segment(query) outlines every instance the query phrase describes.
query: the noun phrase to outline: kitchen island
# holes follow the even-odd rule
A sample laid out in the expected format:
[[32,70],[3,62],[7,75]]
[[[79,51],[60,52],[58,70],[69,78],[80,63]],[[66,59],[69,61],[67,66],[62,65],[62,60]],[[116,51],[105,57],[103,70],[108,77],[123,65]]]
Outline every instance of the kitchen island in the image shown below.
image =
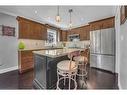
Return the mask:
[[34,85],[36,88],[43,89],[54,89],[56,85],[57,79],[57,63],[63,60],[68,60],[68,53],[75,51],[78,51],[82,49],[56,49],[54,50],[45,50],[37,51],[33,51],[34,55],[35,69],[34,67],[35,71],[35,74]]

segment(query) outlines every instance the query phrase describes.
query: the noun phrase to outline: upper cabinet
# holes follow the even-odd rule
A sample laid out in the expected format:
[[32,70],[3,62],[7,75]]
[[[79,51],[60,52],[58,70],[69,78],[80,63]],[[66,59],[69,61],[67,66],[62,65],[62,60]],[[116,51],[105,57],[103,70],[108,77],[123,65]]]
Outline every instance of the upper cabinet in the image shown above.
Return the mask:
[[92,31],[102,29],[110,28],[114,27],[114,22],[115,24],[114,20],[114,17],[109,17],[111,18],[108,18],[96,21],[89,23],[90,25],[90,31]]
[[67,41],[67,32],[69,31],[61,30],[59,32],[60,37],[60,41]]
[[90,38],[90,26],[88,25],[81,27],[79,32],[80,36],[80,40],[82,41],[85,40],[89,40]]
[[21,17],[17,17],[18,22],[19,26],[19,38],[24,39],[33,39],[42,40],[46,40],[47,38],[47,30],[45,26],[45,25],[32,21]]
[[[80,41],[87,40],[91,39],[90,38],[89,35],[90,37],[90,31],[89,33],[90,29],[90,27],[91,26],[88,25],[84,26],[72,29],[67,32],[67,36],[75,34],[79,34]],[[68,38],[70,37],[66,37]],[[68,40],[69,40],[70,39],[68,39]]]

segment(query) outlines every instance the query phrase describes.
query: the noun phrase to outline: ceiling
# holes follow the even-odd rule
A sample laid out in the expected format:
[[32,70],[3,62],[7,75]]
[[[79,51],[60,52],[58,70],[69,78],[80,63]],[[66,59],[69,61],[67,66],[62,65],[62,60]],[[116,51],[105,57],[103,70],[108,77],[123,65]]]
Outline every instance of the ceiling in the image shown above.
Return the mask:
[[35,20],[42,23],[47,24],[48,24],[58,27],[62,29],[68,29],[69,27],[69,14],[68,10],[71,9],[73,9],[72,18],[72,23],[73,27],[77,27],[85,25],[87,25],[89,22],[101,19],[109,17],[114,16],[114,12],[115,6],[60,6],[60,11],[61,21],[62,22],[58,23],[55,21],[55,17],[57,13],[57,6],[0,6],[0,12],[1,12],[15,16],[22,16],[30,19]]

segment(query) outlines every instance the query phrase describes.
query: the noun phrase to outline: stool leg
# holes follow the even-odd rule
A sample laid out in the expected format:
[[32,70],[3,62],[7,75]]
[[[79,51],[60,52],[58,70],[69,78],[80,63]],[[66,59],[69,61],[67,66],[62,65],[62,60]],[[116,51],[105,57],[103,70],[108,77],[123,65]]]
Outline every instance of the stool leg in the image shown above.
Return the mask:
[[[57,73],[57,89],[58,89],[59,74]],[[58,72],[58,71],[57,71]]]
[[66,79],[64,75],[64,84],[65,86]]
[[82,72],[82,81],[83,79],[83,69],[84,65],[82,61],[82,70],[81,68]]
[[71,76],[69,74],[69,89],[70,91],[70,86]]

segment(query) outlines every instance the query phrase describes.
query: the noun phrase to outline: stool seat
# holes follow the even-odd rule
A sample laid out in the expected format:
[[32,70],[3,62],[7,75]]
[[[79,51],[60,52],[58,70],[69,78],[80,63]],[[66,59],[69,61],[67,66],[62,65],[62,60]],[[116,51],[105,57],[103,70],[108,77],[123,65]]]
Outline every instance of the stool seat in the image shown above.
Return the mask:
[[87,57],[81,56],[78,56],[74,57],[74,60],[78,62],[83,62],[87,61]]
[[[70,60],[65,60],[63,61],[62,61],[57,64],[57,68],[60,70],[65,71],[69,71],[71,69],[72,70],[76,70],[77,68],[77,66],[75,62],[73,61],[72,60],[70,64]],[[71,63],[71,68],[70,66]]]

